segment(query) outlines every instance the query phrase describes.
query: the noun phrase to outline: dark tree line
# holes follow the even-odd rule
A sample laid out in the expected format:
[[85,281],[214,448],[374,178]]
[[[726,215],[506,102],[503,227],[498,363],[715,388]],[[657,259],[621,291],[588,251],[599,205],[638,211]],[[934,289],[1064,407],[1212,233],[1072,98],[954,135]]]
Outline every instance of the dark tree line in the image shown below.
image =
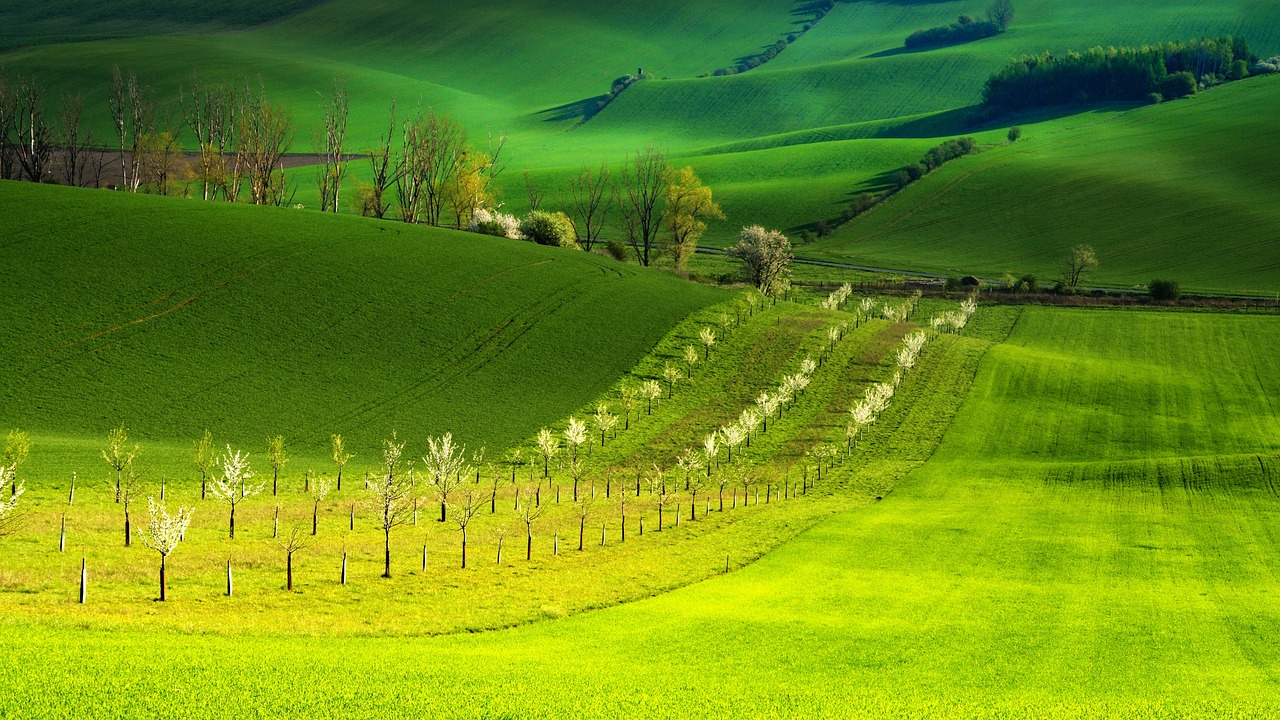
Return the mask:
[[967,14],[962,15],[954,22],[948,25],[918,30],[907,37],[904,43],[906,47],[912,49],[931,46],[956,44],[994,36],[1006,31],[1014,16],[1012,0],[997,0],[987,9],[987,20],[979,20]]
[[1046,53],[1015,60],[989,78],[984,88],[983,103],[988,112],[997,113],[1073,103],[1154,99],[1175,99],[1194,93],[1199,85],[1241,78],[1248,74],[1249,64],[1256,61],[1243,37],[1224,36],[1177,43],[1128,47],[1093,48],[1083,53],[1073,52],[1061,57]]

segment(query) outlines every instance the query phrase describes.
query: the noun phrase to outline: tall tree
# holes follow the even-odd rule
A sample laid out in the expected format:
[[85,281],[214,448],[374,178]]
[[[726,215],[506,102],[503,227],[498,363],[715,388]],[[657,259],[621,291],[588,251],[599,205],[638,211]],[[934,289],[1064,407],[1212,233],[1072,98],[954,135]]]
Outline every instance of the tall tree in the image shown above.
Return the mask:
[[677,270],[684,270],[690,257],[696,252],[697,244],[707,227],[706,220],[724,220],[725,216],[719,205],[713,201],[711,189],[702,184],[692,167],[687,166],[678,170],[668,168],[664,174],[664,185],[663,192],[666,210],[666,220],[670,234],[667,246]]
[[198,177],[202,186],[202,198],[207,201],[215,199],[220,189],[225,193],[227,180],[226,157],[235,136],[236,94],[222,86],[205,83],[198,74],[193,77],[190,93],[180,87],[181,109],[189,132],[195,139],[199,147]]
[[109,107],[118,142],[123,185],[133,192],[137,192],[142,182],[140,168],[141,156],[140,149],[144,137],[154,131],[154,104],[147,89],[140,84],[134,71],[123,74],[118,66],[112,66],[112,87],[109,99]]
[[247,84],[238,106],[239,116],[237,151],[243,161],[251,202],[256,205],[283,205],[288,203],[289,189],[282,162],[292,145],[294,130],[291,114],[283,105],[274,104],[269,101],[264,87],[260,86],[256,94]]
[[43,182],[49,172],[54,148],[55,133],[46,120],[43,103],[44,87],[32,78],[19,78],[15,92],[13,125],[15,129],[14,145],[21,175],[31,182]]
[[322,96],[323,130],[317,145],[322,157],[322,163],[317,177],[321,199],[321,211],[338,212],[341,185],[346,175],[349,160],[345,154],[345,142],[349,108],[348,94],[345,80],[341,78],[335,80],[332,94],[327,97]]
[[615,192],[627,239],[641,265],[650,266],[657,256],[657,241],[666,216],[662,203],[664,180],[667,168],[666,153],[649,146],[628,159],[623,166]]
[[378,145],[370,149],[368,155],[371,167],[372,181],[363,200],[362,214],[382,219],[386,216],[390,205],[390,189],[398,183],[401,165],[393,161],[392,145],[396,127],[396,102],[393,97],[390,102],[388,131],[380,137]]
[[[569,187],[573,202],[576,240],[583,249],[589,252],[599,237],[599,233],[606,222],[610,206],[608,192],[610,185],[610,173],[607,163],[602,163],[598,171],[593,174],[589,166],[583,165],[578,174],[570,179]],[[581,222],[580,229],[577,221]]]
[[63,95],[56,142],[58,148],[57,161],[63,181],[70,186],[99,186],[102,167],[102,158],[101,153],[89,150],[95,143],[92,129],[84,129],[82,125],[83,102],[81,95]]

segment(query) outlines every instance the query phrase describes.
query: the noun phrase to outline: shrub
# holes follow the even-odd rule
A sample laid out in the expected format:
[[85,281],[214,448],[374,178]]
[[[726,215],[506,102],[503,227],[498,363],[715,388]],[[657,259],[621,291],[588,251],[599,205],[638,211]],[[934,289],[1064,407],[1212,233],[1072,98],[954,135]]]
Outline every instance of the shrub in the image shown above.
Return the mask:
[[1228,80],[1238,80],[1246,77],[1249,73],[1249,66],[1247,61],[1241,59],[1234,62],[1226,75]]
[[627,258],[627,249],[624,243],[617,239],[611,239],[606,244],[606,249],[609,255],[616,260],[624,262]]
[[1151,298],[1158,301],[1171,301],[1179,299],[1181,295],[1180,287],[1177,281],[1173,280],[1161,280],[1157,279],[1150,282],[1149,287],[1149,293]]
[[960,291],[963,287],[963,278],[956,276],[951,276],[946,278],[944,285],[944,290],[947,292],[955,292]]
[[473,210],[468,230],[478,233],[513,239],[523,239],[520,229],[520,221],[514,216],[483,208],[477,208]]
[[1148,104],[1158,104],[1162,103],[1164,99],[1162,94],[1158,92],[1152,92],[1147,96],[1147,100]]
[[1029,293],[1034,293],[1038,291],[1038,278],[1033,274],[1025,274],[1020,278],[1015,286],[1015,291]]
[[1160,84],[1160,91],[1164,98],[1173,99],[1179,99],[1194,94],[1197,88],[1197,81],[1191,72],[1184,71],[1170,74]]
[[816,233],[818,238],[824,238],[831,234],[831,231],[828,222],[824,219],[819,219],[815,224]]
[[905,169],[900,169],[894,173],[893,177],[896,187],[901,190],[911,183],[912,179]]
[[520,233],[527,239],[543,245],[565,247],[577,247],[572,222],[564,213],[558,212],[553,213],[539,210],[531,212],[520,224]]
[[1280,72],[1280,56],[1274,56],[1264,61],[1260,61],[1254,64],[1250,69],[1250,73],[1254,75],[1268,74]]
[[912,182],[913,182],[921,178],[928,172],[928,168],[923,163],[917,162],[903,168]]
[[1022,129],[1018,126],[1014,126],[1009,129],[1007,136],[1009,142],[1013,143],[1020,139],[1022,135]]

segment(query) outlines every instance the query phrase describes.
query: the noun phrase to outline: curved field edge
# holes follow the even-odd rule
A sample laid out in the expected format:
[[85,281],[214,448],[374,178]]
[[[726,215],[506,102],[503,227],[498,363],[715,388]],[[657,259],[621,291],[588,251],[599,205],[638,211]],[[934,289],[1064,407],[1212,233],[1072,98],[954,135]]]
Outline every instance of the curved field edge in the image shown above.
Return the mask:
[[[536,476],[509,485],[506,466],[488,467],[483,482],[498,473],[494,515],[486,505],[469,532],[470,570],[458,570],[457,533],[430,520],[435,510],[424,500],[421,526],[399,528],[392,537],[397,581],[380,581],[382,534],[371,529],[366,509],[345,499],[323,503],[321,538],[294,558],[299,594],[280,592],[281,560],[270,541],[274,497],[251,499],[240,513],[236,543],[228,543],[217,505],[200,505],[205,516],[170,563],[171,601],[161,606],[146,600],[154,594],[152,558],[118,547],[119,517],[108,496],[90,500],[97,508],[73,511],[73,544],[88,541],[96,598],[89,613],[73,602],[79,560],[49,544],[60,523],[64,488],[40,491],[29,527],[15,541],[15,555],[25,563],[6,567],[0,578],[12,609],[33,623],[129,629],[144,625],[182,631],[240,634],[413,635],[490,629],[566,615],[653,595],[748,564],[840,509],[862,505],[891,488],[897,479],[931,452],[987,343],[945,336],[927,351],[920,368],[906,381],[899,401],[868,434],[862,450],[805,493],[795,493],[801,450],[816,441],[842,438],[843,427],[813,423],[819,413],[843,414],[850,393],[859,395],[866,382],[848,384],[850,367],[865,380],[888,376],[888,344],[863,358],[866,340],[903,332],[876,320],[844,340],[845,355],[828,369],[754,450],[768,467],[769,490],[756,489],[750,505],[734,485],[722,511],[714,499],[699,501],[695,523],[684,498],[682,523],[674,521],[679,507],[668,507],[664,532],[655,535],[656,511],[639,497],[629,506],[630,538],[620,544],[618,507],[601,497],[612,474],[612,494],[631,493],[632,473],[609,470],[607,457],[594,458],[580,490],[597,495],[597,510],[588,526],[584,553],[576,552],[578,523],[571,507],[567,478],[553,469],[551,481]],[[743,374],[745,355],[729,341],[699,377],[708,385],[705,394],[688,393],[688,404],[666,403],[633,423],[631,442],[620,440],[598,451],[624,463],[656,433],[697,443],[706,428],[706,413],[726,390],[712,379]],[[534,531],[533,561],[525,562],[523,525],[507,537],[507,561],[496,566],[494,529],[514,522],[510,509],[517,491],[528,491],[532,482],[542,485],[542,501],[551,507]],[[768,329],[812,313],[813,309],[785,304],[759,314],[738,333],[745,340],[752,325]],[[309,518],[310,503],[293,488],[281,496],[281,528]],[[223,568],[229,553],[237,566],[236,597],[223,597]],[[350,585],[336,583],[337,565],[344,551],[350,554]],[[803,341],[778,359],[786,365],[806,353]],[[345,529],[348,509],[359,511],[356,532]],[[417,566],[423,543],[431,549],[425,573]],[[802,325],[801,338],[818,339],[816,326]],[[607,524],[609,543],[599,547],[599,523]],[[551,557],[553,532],[559,535],[560,557]],[[223,618],[233,609],[241,621],[228,625]],[[648,533],[636,535],[642,516],[648,521]],[[788,484],[798,497],[778,497]],[[749,400],[759,388],[737,389]],[[661,360],[661,349],[638,370]]]

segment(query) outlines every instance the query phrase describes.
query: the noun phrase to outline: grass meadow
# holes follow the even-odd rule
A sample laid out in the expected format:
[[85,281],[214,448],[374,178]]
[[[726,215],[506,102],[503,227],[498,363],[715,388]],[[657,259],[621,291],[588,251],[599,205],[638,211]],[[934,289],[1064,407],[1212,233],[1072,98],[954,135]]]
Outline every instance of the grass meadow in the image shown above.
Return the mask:
[[[243,711],[236,703],[210,701],[233,692],[259,714],[300,713],[317,716],[562,716],[963,717],[1260,717],[1276,712],[1274,579],[1275,541],[1267,528],[1276,511],[1276,416],[1266,402],[1276,373],[1256,346],[1280,330],[1273,317],[986,307],[963,336],[932,346],[850,477],[880,473],[887,462],[913,469],[882,502],[838,512],[748,566],[662,595],[582,615],[491,632],[433,637],[281,637],[276,630],[229,638],[218,632],[101,631],[92,604],[80,624],[9,618],[4,636],[7,703],[55,717],[102,705],[102,682],[111,687],[110,712],[218,717]],[[1191,401],[1231,420],[1232,440],[1182,448]],[[1150,441],[1153,452],[1137,461],[1131,445]],[[1081,407],[1076,415],[1053,412],[1064,401]],[[1046,423],[1053,416],[1079,425]],[[266,667],[273,681],[257,682]]]

